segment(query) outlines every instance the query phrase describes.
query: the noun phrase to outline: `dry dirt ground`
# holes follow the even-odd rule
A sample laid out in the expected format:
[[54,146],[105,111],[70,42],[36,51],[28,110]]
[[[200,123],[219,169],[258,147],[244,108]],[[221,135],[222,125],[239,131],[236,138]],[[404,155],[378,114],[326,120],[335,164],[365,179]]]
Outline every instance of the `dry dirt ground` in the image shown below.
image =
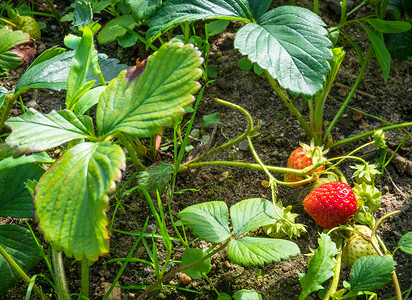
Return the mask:
[[[216,80],[208,85],[201,103],[195,127],[201,127],[201,116],[218,112],[221,119],[217,126],[206,127],[202,134],[212,136],[211,146],[219,145],[242,133],[246,125],[246,119],[238,112],[216,103],[213,99],[218,98],[238,104],[250,112],[255,122],[261,120],[263,125],[253,142],[260,157],[267,165],[285,166],[289,153],[302,142],[309,142],[297,122],[264,78],[258,76],[252,71],[240,71],[236,63],[242,56],[233,48],[233,41],[240,24],[231,23],[225,33],[213,38],[209,64],[217,67],[218,73]],[[278,198],[286,205],[293,205],[293,212],[300,214],[296,221],[305,224],[308,232],[296,240],[301,252],[299,256],[280,263],[246,268],[230,263],[224,251],[212,258],[212,269],[208,276],[218,291],[230,294],[241,289],[253,289],[262,295],[263,299],[297,299],[301,290],[297,273],[306,273],[309,249],[317,248],[317,238],[321,229],[304,211],[302,201],[309,191],[310,187],[292,188],[279,186]],[[359,119],[354,111],[348,108],[332,134],[336,140],[348,137],[383,126],[383,122],[374,117],[396,124],[412,121],[412,61],[393,61],[388,82],[384,83],[376,60],[371,59],[358,90],[349,106],[360,108],[365,114]],[[189,205],[214,200],[225,201],[229,207],[241,200],[258,197],[270,199],[272,192],[261,183],[268,179],[263,172],[241,168],[217,167],[204,167],[198,172],[191,170],[178,176],[177,189],[194,188],[198,191],[189,191],[175,196],[172,205],[174,215]],[[399,161],[388,166],[388,171],[379,180],[377,186],[382,192],[382,206],[375,214],[377,218],[397,209],[403,212],[386,220],[378,233],[391,250],[401,236],[412,229],[412,174],[407,165]],[[111,240],[111,250],[108,256],[100,258],[90,269],[90,299],[100,299],[107,284],[112,282],[120,267],[119,263],[104,264],[111,258],[126,257],[134,242],[135,237],[113,232]],[[325,108],[325,120],[331,120],[354,83],[360,68],[354,48],[345,47],[346,55]],[[118,213],[113,227],[120,230],[135,231],[142,227],[146,216],[151,214],[147,203],[136,192],[122,198],[124,210]],[[149,294],[151,299],[216,299],[216,294],[205,280],[195,280],[184,286],[175,275],[167,284],[200,292],[198,294],[167,287]],[[154,270],[140,263],[130,263],[120,279],[121,286],[151,284],[154,280]],[[45,112],[58,108],[64,103],[64,94],[49,91],[27,92],[24,96],[24,103],[34,100],[33,105]],[[145,58],[148,54],[141,45],[125,49],[112,45],[98,46],[99,51],[117,58],[123,63],[132,65],[136,58]],[[412,258],[398,251],[394,259],[398,262],[396,269],[402,290],[410,289],[412,282]],[[242,145],[237,145],[207,159],[211,160],[234,160],[254,162],[250,151]],[[80,286],[80,264],[67,257],[66,262],[67,278],[72,292],[78,291]],[[62,44],[62,35],[58,28],[45,34],[40,49]],[[327,26],[337,26],[340,17],[332,12],[325,4],[321,2],[321,15]],[[355,25],[349,32],[365,52],[368,42],[360,27]],[[24,284],[19,285],[1,297],[5,299],[23,299],[25,291]],[[412,139],[408,138],[399,153],[407,160],[412,160]],[[330,155],[346,154],[366,140],[335,149]],[[390,143],[397,145],[403,137],[400,131],[394,131],[386,135]],[[393,284],[378,291],[379,299],[394,296]],[[138,297],[140,290],[122,290],[121,299],[133,299]],[[308,113],[306,101],[299,97],[294,103],[305,117]],[[349,168],[350,163],[344,164],[340,168],[350,183],[353,170]],[[132,257],[149,259],[141,243]],[[363,154],[371,161],[379,155],[369,147]],[[47,269],[42,263],[29,274],[42,273],[48,275]],[[176,243],[173,260],[180,260],[182,253]],[[46,292],[51,293],[51,287],[41,278],[39,282]],[[158,248],[160,260],[166,256],[160,241]],[[161,159],[170,160],[171,154],[169,149],[161,155]],[[364,7],[353,17],[359,17],[370,12]],[[309,1],[298,1],[298,5],[311,8]],[[134,172],[131,164],[125,172],[125,178]],[[349,269],[344,269],[341,279],[348,279]],[[1,79],[0,84],[10,85],[14,82]],[[202,248],[208,245],[198,241],[194,246]],[[113,199],[108,218],[112,215],[115,203]],[[19,105],[15,105],[14,114],[21,113]],[[149,226],[154,229],[155,221],[151,217]],[[276,6],[286,4],[286,1],[276,1]],[[404,128],[403,133],[410,132],[412,128]],[[129,188],[138,183],[131,181]],[[265,235],[260,231],[255,231],[257,235]],[[281,180],[283,175],[275,174]],[[172,228],[169,234],[174,235]],[[176,262],[171,268],[178,266]]]

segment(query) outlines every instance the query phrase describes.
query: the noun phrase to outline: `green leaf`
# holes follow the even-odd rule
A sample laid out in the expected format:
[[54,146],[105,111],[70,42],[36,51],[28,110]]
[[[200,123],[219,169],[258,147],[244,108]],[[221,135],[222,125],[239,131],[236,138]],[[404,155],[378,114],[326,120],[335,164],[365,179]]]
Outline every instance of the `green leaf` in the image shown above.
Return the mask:
[[221,18],[229,20],[234,20],[239,19],[245,21],[251,19],[252,13],[248,1],[244,0],[194,0],[189,2],[186,0],[168,0],[162,7],[153,18],[149,21],[149,29],[147,33],[148,38],[151,39],[155,36],[177,25],[186,21],[190,22],[202,19]]
[[[37,64],[22,75],[16,87],[15,93],[19,92],[21,93],[31,88],[49,88],[58,91],[66,89],[69,73],[71,61],[76,51],[67,51],[50,59]],[[106,55],[102,54],[98,54],[99,64],[105,80],[110,80],[118,76],[119,72],[127,67],[126,65],[118,64],[118,59],[108,59]],[[86,78],[86,81],[98,79],[94,72],[90,72]]]
[[149,20],[152,15],[154,15],[158,8],[161,6],[162,2],[161,0],[126,0],[126,2],[130,7],[133,16],[136,21],[141,22],[148,20]]
[[255,20],[257,20],[267,11],[269,7],[272,2],[272,0],[261,0],[259,1],[249,0],[249,3],[253,12],[253,16]]
[[167,163],[163,162],[153,164],[145,170],[141,172],[137,175],[139,185],[143,187],[148,191],[155,194],[158,189],[159,193],[163,191],[168,183],[169,183],[170,177],[174,170],[173,166]]
[[243,289],[236,291],[233,295],[233,299],[238,300],[261,300],[262,298],[262,296],[253,290],[249,290]]
[[33,202],[33,198],[29,191],[26,187],[25,183],[30,180],[39,180],[39,179],[45,171],[39,166],[32,163],[26,163],[3,169],[0,170],[0,216],[6,217],[8,216],[16,218],[32,218],[34,215]]
[[78,26],[82,28],[87,26],[89,24],[93,23],[93,14],[92,7],[89,1],[79,0],[77,0],[74,12],[72,25],[74,26]]
[[196,93],[200,87],[197,81],[203,72],[199,69],[202,62],[199,52],[194,49],[192,45],[183,45],[179,43],[165,44],[146,61],[126,71],[121,72],[117,78],[111,81],[101,96],[97,108],[97,127],[100,135],[109,135],[115,132],[120,131],[139,137],[149,137],[159,132],[166,126],[172,125],[175,120],[184,114],[184,108],[194,101],[192,94]]
[[[202,278],[203,273],[208,274],[211,269],[211,262],[210,258],[208,258],[197,264],[196,265],[185,270],[184,269],[184,273],[190,277],[191,277],[196,280]],[[185,266],[193,262],[202,258],[208,254],[208,253],[202,251],[201,249],[189,248],[183,253],[182,260],[182,266]]]
[[365,256],[356,260],[352,268],[350,276],[351,280],[350,282],[351,286],[351,293],[355,293],[361,291],[369,291],[383,287],[390,282],[396,263],[394,260],[386,256]]
[[[395,34],[389,34],[385,35],[385,40],[387,48],[391,55],[393,59],[403,60],[407,60],[412,54],[412,29],[406,32]],[[410,20],[409,23],[412,24],[412,20]]]
[[248,266],[264,265],[266,263],[277,262],[288,259],[292,256],[299,255],[300,251],[297,245],[293,242],[281,239],[266,238],[252,237],[247,236],[236,240],[234,239],[230,241],[227,250],[228,258],[233,262],[247,267]]
[[46,115],[44,115],[32,108],[23,115],[9,119],[6,123],[13,131],[6,140],[7,144],[19,151],[26,154],[43,151],[60,145],[71,140],[86,138],[90,136],[94,136],[93,130],[92,119],[87,116],[77,116],[72,112],[68,110],[63,110],[58,112],[53,111]]
[[67,50],[66,49],[55,46],[51,48],[46,50],[37,57],[31,64],[27,69],[26,72],[31,68],[40,63],[48,60],[53,58],[54,57],[63,53]]
[[[233,227],[234,235],[237,236],[244,234],[252,230],[262,226],[275,223],[279,218],[274,209],[273,204],[271,201],[261,198],[255,198],[243,200],[234,205],[230,209],[231,219]],[[278,212],[281,214],[283,212]]]
[[322,285],[324,282],[334,275],[333,269],[335,268],[336,264],[334,258],[337,253],[337,249],[335,244],[328,235],[322,233],[318,239],[319,247],[315,250],[313,255],[310,259],[308,263],[308,270],[306,274],[299,274],[299,280],[301,284],[302,288],[302,292],[299,296],[299,300],[305,299],[313,292],[324,288]]
[[117,38],[122,36],[126,34],[127,30],[120,25],[133,29],[137,25],[134,20],[132,15],[126,14],[128,15],[122,15],[111,20],[98,32],[97,39],[100,44],[104,44],[106,43],[115,41]]
[[411,25],[409,22],[399,21],[390,21],[378,19],[366,19],[364,20],[368,23],[376,30],[383,33],[400,33],[405,32],[411,29]]
[[211,124],[215,124],[219,123],[220,119],[220,114],[217,112],[207,115],[205,115],[202,117],[203,121],[203,127],[204,127]]
[[17,158],[9,157],[5,159],[0,160],[0,171],[2,171],[8,168],[13,168],[24,164],[33,163],[53,163],[54,161],[48,154],[44,152],[39,152],[41,153],[34,153],[28,156],[24,156]]
[[245,71],[249,71],[252,67],[252,62],[246,57],[241,57],[243,58],[239,59],[237,64],[239,69]]
[[383,75],[383,77],[386,84],[387,81],[389,76],[390,70],[391,57],[389,52],[386,47],[383,40],[376,34],[371,30],[369,28],[362,24],[362,26],[366,32],[368,36],[371,41],[375,54],[377,60],[381,68]]
[[25,43],[29,41],[29,39],[23,32],[19,31],[12,31],[5,29],[0,29],[0,75],[8,71],[16,68],[23,63],[23,59],[17,53],[13,52],[13,47],[18,44]]
[[398,245],[401,250],[406,253],[412,255],[412,232],[408,232],[403,236],[402,237],[399,241]]
[[261,68],[267,70],[272,77],[277,80],[282,88],[290,90],[294,94],[301,94],[305,97],[309,98],[321,91],[325,80],[325,74],[329,73],[330,67],[328,61],[334,58],[329,48],[333,45],[327,37],[327,31],[324,27],[325,25],[319,16],[307,9],[295,6],[280,6],[266,13],[258,19],[258,23],[248,23],[237,32],[234,45],[243,55],[247,55],[250,61],[257,63]]
[[94,50],[93,41],[93,35],[89,28],[85,27],[83,30],[83,34],[72,60],[70,65],[70,69],[67,81],[67,89],[66,98],[65,102],[68,109],[73,110],[77,100],[75,96],[82,87],[88,71],[91,60],[92,51]]
[[190,228],[199,238],[209,242],[216,243],[221,242],[227,239],[231,236],[228,225],[229,219],[228,209],[225,203],[220,201],[214,201],[210,202],[202,203],[190,206],[182,210],[178,215],[182,222]]
[[126,32],[126,34],[122,36],[117,38],[118,43],[120,46],[125,48],[130,47],[135,45],[138,39],[137,35],[133,34],[129,32]]
[[112,190],[115,183],[121,176],[121,170],[125,168],[125,155],[121,147],[105,142],[99,143],[81,143],[68,150],[41,178],[36,189],[35,204],[37,219],[40,224],[40,230],[44,233],[45,239],[51,243],[58,251],[64,251],[67,256],[74,256],[76,260],[88,259],[95,260],[101,255],[109,251],[109,234],[106,228],[108,221],[105,213],[109,206],[107,193]]
[[5,98],[7,94],[11,93],[13,93],[2,86],[0,86],[0,108],[3,105]]
[[207,24],[207,28],[208,36],[211,36],[216,35],[222,33],[227,26],[228,26],[230,21],[226,20],[215,20],[217,21],[213,21]]
[[83,114],[94,105],[98,103],[101,94],[106,88],[106,86],[99,86],[88,91],[81,97],[80,97],[75,106],[74,111],[76,115],[81,115]]
[[[4,249],[23,270],[23,271],[28,272],[41,260],[41,254],[29,230],[16,225],[0,225],[0,244]],[[1,294],[11,287],[21,279],[17,273],[13,271],[13,270],[1,254],[0,256],[0,272],[2,280],[0,280],[0,294]]]

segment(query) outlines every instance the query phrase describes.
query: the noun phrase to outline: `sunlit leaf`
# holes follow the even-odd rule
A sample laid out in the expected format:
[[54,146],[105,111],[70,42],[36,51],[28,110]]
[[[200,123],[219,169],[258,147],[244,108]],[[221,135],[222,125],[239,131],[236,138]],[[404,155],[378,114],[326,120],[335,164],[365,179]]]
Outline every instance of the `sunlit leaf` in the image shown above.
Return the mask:
[[94,136],[93,130],[93,126],[91,118],[87,116],[77,116],[72,112],[68,110],[63,110],[58,112],[54,111],[46,115],[44,115],[34,109],[29,109],[26,113],[20,116],[9,119],[6,123],[13,130],[6,140],[6,143],[12,147],[16,148],[22,153],[28,154],[34,152],[40,152],[60,145],[71,140],[85,138],[89,136]]
[[262,69],[267,70],[272,77],[277,80],[282,88],[290,90],[294,94],[301,94],[306,97],[310,97],[321,91],[326,75],[330,70],[328,60],[332,60],[333,56],[330,50],[332,43],[327,37],[327,31],[324,27],[325,25],[319,16],[307,9],[295,6],[280,6],[264,14],[254,23],[247,24],[236,33],[235,46],[243,54],[248,56],[249,60],[259,65]]
[[299,300],[306,299],[312,292],[325,288],[321,285],[334,274],[333,270],[336,265],[334,258],[337,252],[336,244],[331,240],[330,236],[322,233],[318,241],[319,245],[310,259],[308,265],[308,270],[306,274],[299,274],[299,280],[301,284],[302,288],[302,292],[299,296]]
[[291,241],[280,239],[267,238],[251,237],[247,236],[236,240],[231,240],[227,249],[227,253],[230,260],[235,263],[246,266],[253,265],[251,266],[262,265],[273,262],[278,262],[282,260],[286,260],[291,257],[298,255],[300,251],[297,245]]
[[36,215],[39,222],[40,230],[44,233],[45,239],[53,245],[58,251],[64,251],[67,256],[73,256],[78,260],[84,259],[95,260],[101,255],[109,251],[109,234],[107,229],[108,221],[105,213],[109,206],[107,193],[112,190],[115,182],[120,179],[121,171],[125,166],[125,155],[120,146],[111,144],[107,142],[99,143],[81,143],[68,150],[40,179],[36,189],[35,202]]
[[201,85],[197,81],[201,75],[200,65],[202,61],[197,50],[191,45],[184,45],[180,43],[175,43],[164,45],[146,61],[126,71],[121,72],[117,78],[110,82],[106,89],[102,94],[98,103],[96,116],[99,135],[109,135],[115,132],[120,131],[139,137],[148,137],[159,132],[166,126],[172,125],[175,119],[184,114],[184,108],[194,101],[193,94],[197,92]]
[[231,236],[228,225],[229,217],[228,209],[225,203],[221,201],[214,201],[203,203],[190,206],[181,211],[178,215],[183,223],[193,230],[193,233],[201,239],[214,243],[221,242],[227,239]]

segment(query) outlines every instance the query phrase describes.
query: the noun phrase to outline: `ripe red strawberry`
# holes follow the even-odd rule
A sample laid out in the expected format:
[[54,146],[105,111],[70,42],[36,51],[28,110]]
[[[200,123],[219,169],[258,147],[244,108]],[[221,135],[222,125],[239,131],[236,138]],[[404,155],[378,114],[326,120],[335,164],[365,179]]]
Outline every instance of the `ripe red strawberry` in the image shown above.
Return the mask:
[[347,223],[351,220],[357,211],[357,200],[351,188],[346,183],[335,181],[325,183],[312,190],[303,201],[304,208],[309,215],[315,220],[317,224],[326,229],[330,229]]
[[[373,247],[371,243],[362,238],[359,234],[355,232],[351,232],[351,234],[345,245],[343,249],[342,257],[342,261],[348,266],[352,266],[355,261],[360,257],[374,255],[379,255]],[[372,232],[371,229],[366,226],[362,225],[358,225],[354,228],[362,234],[371,237]]]
[[[316,147],[313,145],[310,146],[305,144],[301,144],[302,147],[295,149],[291,154],[288,160],[287,165],[288,168],[296,169],[301,170],[307,167],[326,159],[325,158],[322,153],[322,147]],[[295,174],[285,173],[284,178],[285,176],[285,181],[290,182],[297,182],[303,180],[304,178]],[[312,173],[317,173],[323,171],[325,168],[325,166],[321,166],[315,170],[313,170],[307,173],[308,175]],[[302,185],[306,183],[298,183],[292,186],[296,187]]]

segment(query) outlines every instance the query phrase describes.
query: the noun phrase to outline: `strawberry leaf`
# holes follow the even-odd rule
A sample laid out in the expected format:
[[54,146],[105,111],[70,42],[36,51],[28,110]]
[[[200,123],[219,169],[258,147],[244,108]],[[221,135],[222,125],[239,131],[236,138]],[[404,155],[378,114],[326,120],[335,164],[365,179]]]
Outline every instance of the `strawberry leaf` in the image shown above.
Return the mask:
[[[272,202],[268,200],[260,198],[255,198],[253,199],[248,199],[241,201],[230,208],[231,219],[233,227],[234,235],[237,236],[244,234],[252,230],[262,226],[275,223],[279,218],[274,209]],[[278,214],[283,214],[280,210]]]
[[252,265],[253,266],[274,262],[276,263],[282,260],[286,260],[292,256],[299,255],[300,251],[297,245],[293,242],[281,239],[263,238],[246,236],[237,240],[234,239],[230,241],[227,249],[227,253],[230,260],[235,263],[246,266]]
[[323,287],[322,284],[327,280],[334,274],[333,270],[336,266],[336,262],[334,258],[337,252],[337,249],[335,244],[328,235],[322,233],[318,239],[319,247],[315,250],[313,255],[310,259],[308,263],[308,270],[306,274],[299,274],[299,280],[301,284],[302,288],[302,292],[299,296],[299,300],[305,299],[313,292],[324,288]]
[[[208,274],[211,269],[211,262],[210,257],[201,262],[185,270],[184,271],[185,274],[194,279],[198,279],[202,278],[203,273]],[[202,258],[208,254],[208,253],[202,251],[201,249],[189,248],[183,253],[182,260],[182,266],[185,266],[193,262]]]
[[386,256],[365,256],[356,260],[351,270],[350,279],[351,290],[350,294],[354,294],[360,291],[369,291],[383,287],[390,282],[396,263],[394,260]]
[[6,140],[7,145],[18,148],[18,151],[28,154],[32,152],[38,152],[52,148],[60,145],[71,140],[85,138],[90,136],[94,136],[92,120],[89,116],[77,116],[72,112],[68,110],[63,110],[58,112],[53,111],[46,115],[44,115],[34,109],[29,109],[26,113],[20,116],[9,119],[5,124],[12,128],[12,132]]
[[186,225],[201,239],[203,239],[208,242],[217,243],[228,239],[231,235],[228,225],[229,217],[228,209],[225,203],[221,201],[214,201],[203,203],[190,206],[181,211],[178,215],[182,222]]
[[[23,270],[23,271],[27,272],[37,264],[41,260],[41,255],[39,249],[34,240],[31,233],[28,229],[15,225],[0,225],[0,244],[4,249]],[[0,294],[4,293],[10,287],[21,279],[19,275],[12,269],[7,261],[0,254],[0,272],[2,279],[0,282]]]
[[[190,22],[202,19],[218,18],[223,19],[241,19],[246,20],[251,19],[252,13],[248,0],[194,0],[190,1],[184,0],[168,0],[150,21],[147,36],[152,39],[163,32],[185,21]],[[264,8],[265,4],[261,5],[253,4],[258,8]]]
[[78,261],[83,259],[96,260],[101,255],[109,251],[109,234],[106,228],[108,221],[105,213],[108,208],[108,193],[113,187],[115,181],[120,179],[121,171],[125,166],[125,155],[120,146],[111,144],[107,142],[99,143],[81,143],[68,150],[40,179],[36,189],[35,202],[35,207],[40,229],[44,234],[45,238],[59,251],[64,251],[67,256],[74,256]]
[[403,236],[402,237],[399,241],[399,243],[398,245],[401,250],[406,253],[412,255],[412,232],[409,232]]
[[305,98],[310,98],[322,90],[326,74],[330,72],[330,66],[327,60],[333,60],[333,55],[329,48],[333,45],[327,37],[327,31],[323,22],[316,14],[304,8],[288,6],[280,6],[264,14],[254,23],[247,24],[237,32],[234,45],[242,54],[247,55],[250,61],[259,65],[262,69],[267,70],[272,77],[277,80],[282,88],[287,89],[294,95],[302,94]]
[[199,68],[202,62],[200,54],[191,44],[184,45],[180,43],[175,43],[164,45],[146,61],[126,71],[121,72],[118,77],[110,82],[106,89],[101,95],[97,108],[97,127],[100,135],[109,135],[115,132],[120,131],[139,137],[149,137],[159,132],[166,126],[171,126],[175,119],[184,114],[184,108],[194,101],[192,94],[196,93],[201,86],[197,81],[203,72]]
[[18,44],[29,42],[29,39],[27,35],[20,31],[10,31],[5,29],[1,29],[0,32],[0,75],[8,71],[16,68],[23,63],[23,58],[11,50]]

